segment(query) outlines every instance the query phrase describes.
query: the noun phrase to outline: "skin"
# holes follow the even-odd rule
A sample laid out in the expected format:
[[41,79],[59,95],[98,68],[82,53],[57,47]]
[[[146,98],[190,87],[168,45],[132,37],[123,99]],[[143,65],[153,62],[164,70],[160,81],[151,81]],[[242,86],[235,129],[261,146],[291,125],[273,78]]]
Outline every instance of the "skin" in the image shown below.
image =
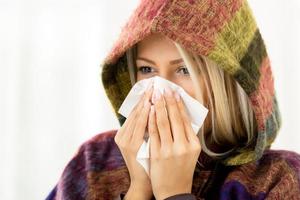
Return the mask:
[[[131,181],[129,189],[124,199],[151,199],[153,194],[157,200],[161,200],[174,195],[184,193],[191,193],[193,175],[197,160],[201,151],[201,147],[198,138],[192,129],[190,120],[185,110],[184,105],[179,95],[174,91],[167,87],[162,95],[158,90],[153,92],[153,87],[150,86],[123,125],[118,131],[115,137],[115,141],[121,152],[129,171]],[[170,39],[158,34],[153,34],[138,43],[138,48],[136,64],[137,66],[137,81],[157,75],[173,82],[180,86],[191,96],[195,98],[193,83],[185,66],[182,60],[178,61],[181,57],[176,47]],[[143,142],[143,137],[146,129],[148,129],[150,140],[150,178],[142,167],[136,160],[136,156],[139,148]]]
[[[136,61],[137,71],[137,81],[144,79],[149,78],[156,75],[171,81],[180,86],[191,96],[195,98],[195,94],[194,90],[193,83],[190,77],[182,59],[176,47],[173,42],[169,39],[159,34],[152,34],[146,38],[142,41],[138,43],[137,50],[137,57]],[[182,60],[174,64],[170,64],[170,62],[176,60]],[[146,61],[142,58],[145,58],[150,61]]]

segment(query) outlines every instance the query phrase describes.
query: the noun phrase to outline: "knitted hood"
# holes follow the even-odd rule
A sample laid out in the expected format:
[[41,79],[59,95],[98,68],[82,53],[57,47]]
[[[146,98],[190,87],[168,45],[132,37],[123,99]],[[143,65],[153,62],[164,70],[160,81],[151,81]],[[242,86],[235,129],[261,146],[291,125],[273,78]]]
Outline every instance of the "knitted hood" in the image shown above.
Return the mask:
[[258,28],[249,6],[246,0],[209,0],[205,1],[201,0],[141,0],[140,4],[133,13],[126,24],[122,29],[120,36],[103,62],[101,75],[104,88],[121,126],[124,122],[125,118],[117,112],[123,101],[132,87],[127,66],[126,51],[134,45],[149,35],[155,33],[159,33],[182,45],[187,50],[207,57],[215,62],[224,70],[232,76],[241,86],[249,97],[256,119],[258,130],[258,135],[255,146],[246,148],[237,149],[236,152],[224,160],[225,165],[238,165],[250,162],[259,159],[262,155],[264,150],[269,147],[274,140],[280,127],[280,117],[274,87],[273,77],[270,63],[264,42]]

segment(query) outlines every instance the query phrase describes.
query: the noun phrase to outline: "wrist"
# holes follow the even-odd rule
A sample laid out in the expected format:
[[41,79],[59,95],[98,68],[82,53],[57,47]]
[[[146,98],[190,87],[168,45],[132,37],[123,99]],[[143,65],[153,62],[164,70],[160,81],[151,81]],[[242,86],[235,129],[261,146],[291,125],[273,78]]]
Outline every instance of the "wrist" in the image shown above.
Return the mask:
[[140,185],[131,184],[128,191],[127,192],[124,198],[124,200],[149,200],[151,199],[153,194],[152,193],[152,189],[147,188]]
[[182,189],[172,190],[158,191],[155,196],[156,199],[160,200],[164,200],[170,197],[179,195],[184,194],[191,194],[191,189],[185,188],[180,188]]
[[127,192],[124,198],[124,200],[150,200],[151,198],[150,196],[150,198],[141,193],[137,192]]
[[182,193],[184,194],[179,194],[172,196],[168,197],[165,199],[163,200],[184,200],[182,199],[187,200],[196,200],[196,198],[193,194],[189,193]]

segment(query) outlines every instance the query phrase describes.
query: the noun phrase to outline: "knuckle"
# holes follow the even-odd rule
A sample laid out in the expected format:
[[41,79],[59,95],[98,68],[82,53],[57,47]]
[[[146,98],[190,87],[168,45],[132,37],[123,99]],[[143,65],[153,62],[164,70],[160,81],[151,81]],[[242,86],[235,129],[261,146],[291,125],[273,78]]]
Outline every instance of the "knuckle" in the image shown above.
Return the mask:
[[169,98],[167,102],[168,106],[173,107],[175,107],[176,106],[177,108],[177,102],[172,98],[170,98],[170,100]]
[[174,119],[173,117],[171,121],[170,119],[170,124],[173,126],[179,127],[178,128],[177,130],[173,130],[179,133],[177,134],[181,134],[180,135],[184,133],[182,133],[183,129],[183,125],[184,125],[180,119],[181,118],[177,117],[177,115],[174,115]]
[[[197,135],[193,132],[190,137],[191,142],[194,143],[199,143],[199,140]],[[191,129],[192,131],[192,128]]]
[[154,163],[159,163],[160,161],[160,157],[157,155],[152,155],[151,158],[151,162]]
[[128,148],[126,147],[126,143],[123,141],[119,141],[118,146],[123,149],[124,149]]
[[189,150],[185,147],[183,146],[176,149],[176,156],[181,156],[179,157],[184,156],[185,156],[189,154]]
[[187,119],[186,115],[183,115],[183,119],[184,123],[188,124],[189,122],[188,117]]
[[[200,142],[198,136],[193,132],[191,138],[192,142],[200,146]],[[192,128],[190,129],[193,131]]]
[[129,154],[134,154],[135,153],[135,149],[134,146],[126,143],[121,143],[121,147],[120,147],[123,151],[128,153]]
[[150,126],[148,130],[150,137],[158,134],[156,130],[154,129],[156,128],[151,127]]
[[157,125],[160,129],[164,129],[168,128],[168,123],[167,125],[168,121],[164,118],[160,118],[162,119],[157,120]]
[[200,144],[195,144],[191,146],[193,152],[197,152],[196,153],[201,151],[201,147]]
[[185,150],[181,150],[183,151],[178,151],[176,154],[177,157],[183,157],[187,156],[189,152]]
[[184,122],[184,123],[189,124],[191,123],[189,118],[188,117],[185,113],[182,114],[182,118]]
[[143,108],[143,111],[141,113],[141,117],[140,115],[141,121],[145,121],[148,117],[149,110],[148,107]]
[[163,149],[162,149],[161,153],[161,157],[164,159],[168,159],[174,157],[174,155],[170,148],[165,148]]
[[120,137],[116,136],[114,138],[115,143],[118,144],[119,142],[119,138]]
[[153,105],[155,105],[155,109],[158,111],[160,111],[164,109],[164,103],[159,101],[158,102]]

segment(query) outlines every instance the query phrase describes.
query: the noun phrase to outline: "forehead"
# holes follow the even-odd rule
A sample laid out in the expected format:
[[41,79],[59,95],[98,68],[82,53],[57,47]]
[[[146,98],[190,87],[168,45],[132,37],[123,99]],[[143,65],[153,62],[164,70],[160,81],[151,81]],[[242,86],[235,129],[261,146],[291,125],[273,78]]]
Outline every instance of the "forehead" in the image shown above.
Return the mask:
[[170,39],[162,35],[157,33],[158,34],[152,34],[140,41],[137,45],[137,54],[140,56],[160,57],[162,56],[167,57],[171,56],[172,57],[179,57],[179,53],[173,41]]

